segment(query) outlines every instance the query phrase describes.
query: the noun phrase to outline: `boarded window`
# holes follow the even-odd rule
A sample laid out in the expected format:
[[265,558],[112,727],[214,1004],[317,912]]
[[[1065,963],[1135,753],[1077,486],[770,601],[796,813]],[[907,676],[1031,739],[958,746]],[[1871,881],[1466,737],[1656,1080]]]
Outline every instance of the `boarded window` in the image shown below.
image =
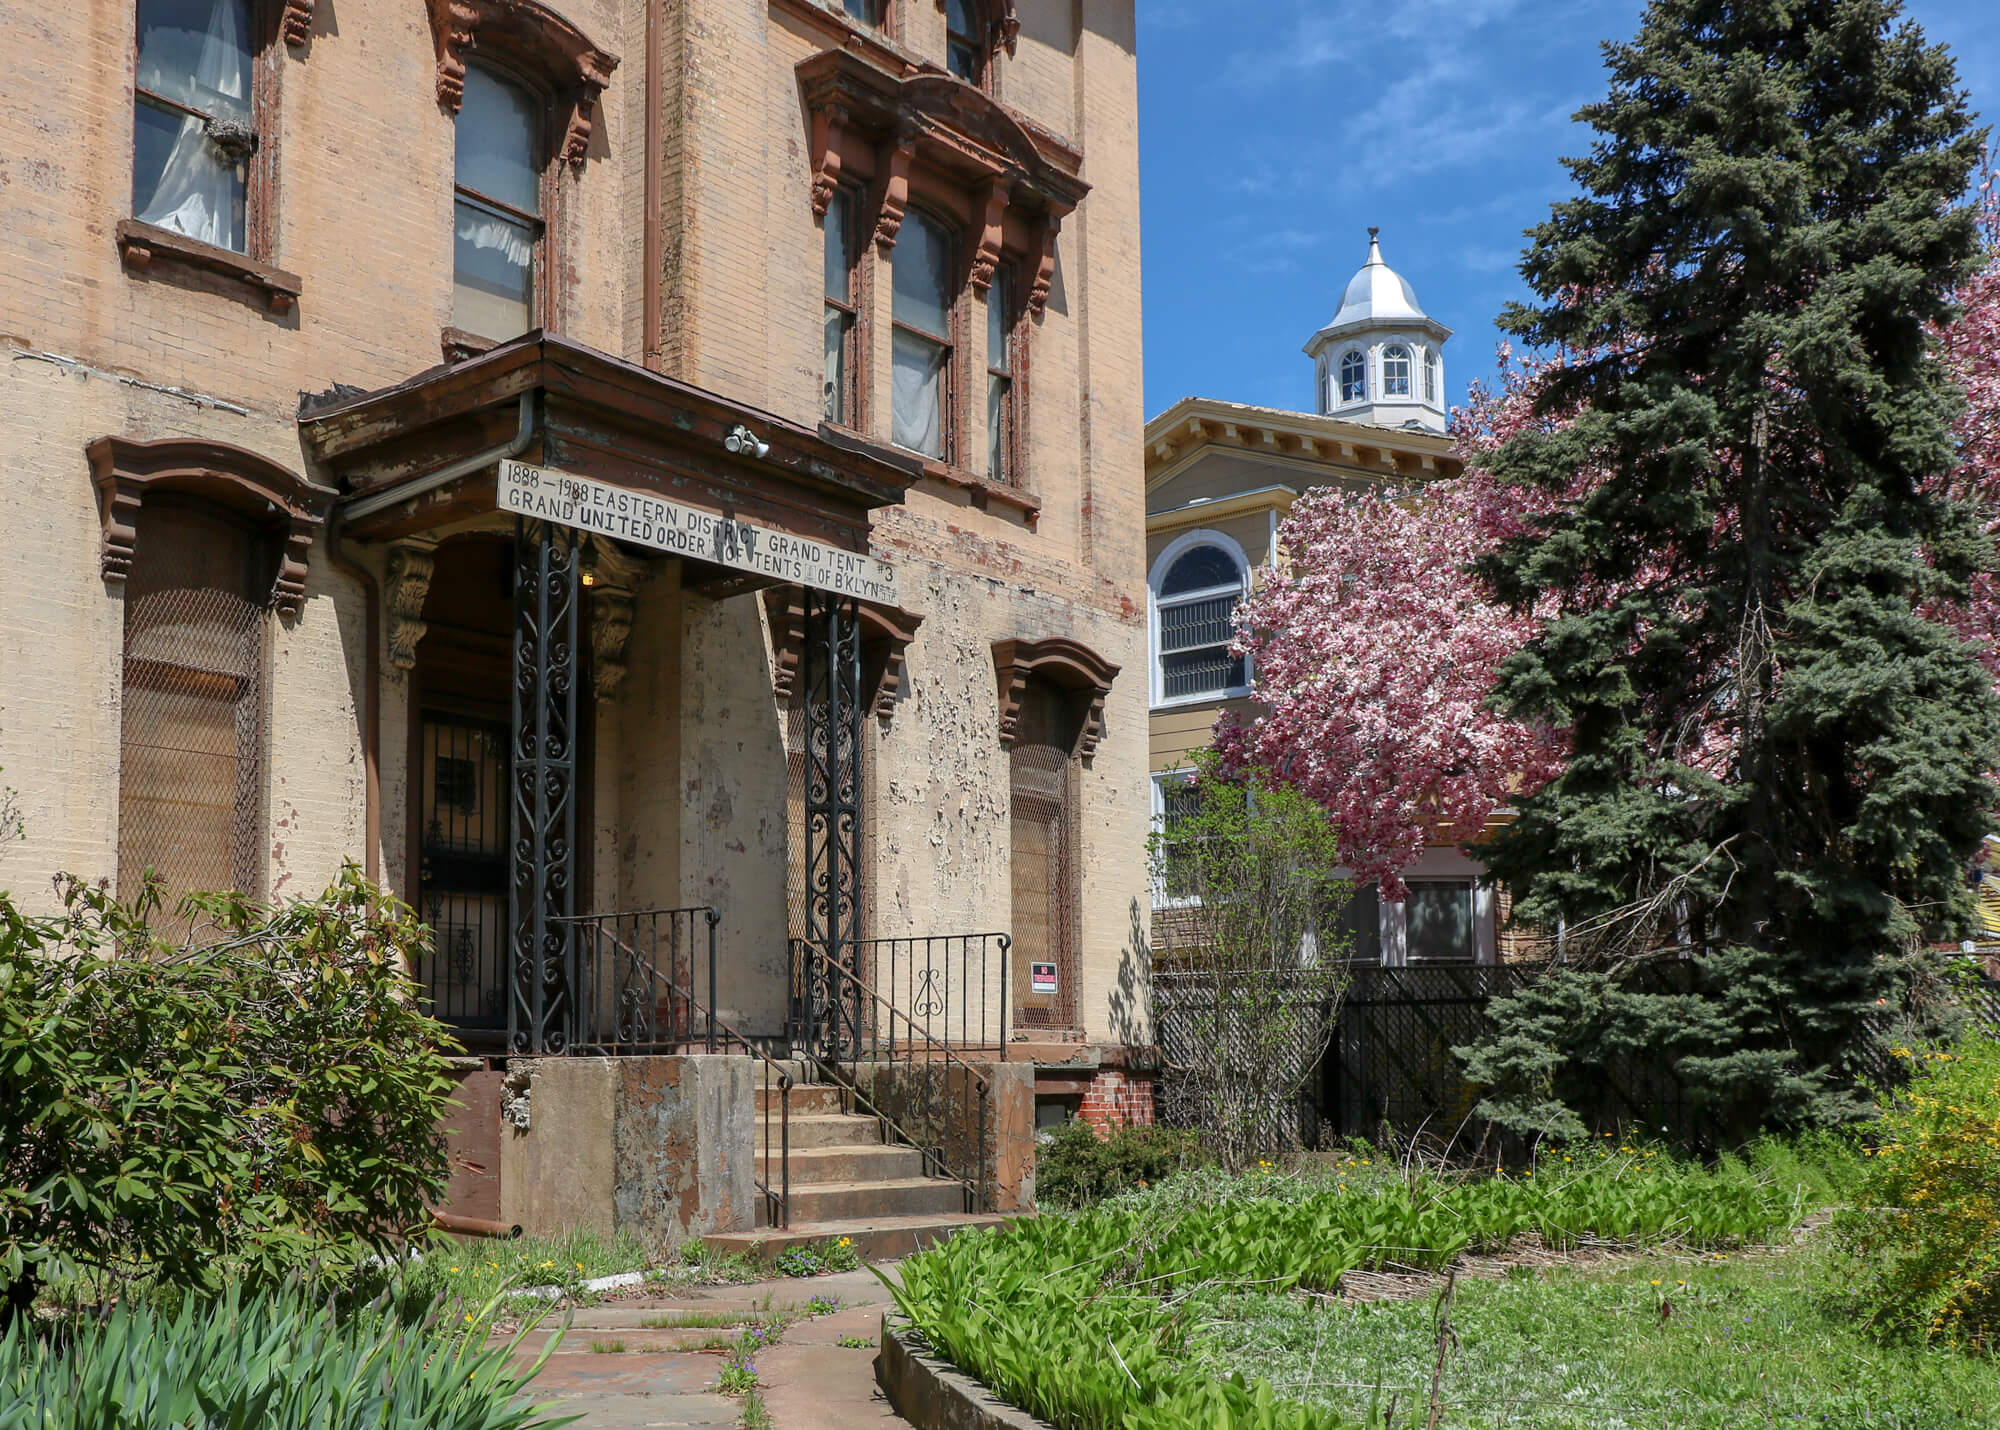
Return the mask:
[[265,628],[272,577],[268,541],[225,515],[154,498],[143,507],[125,599],[118,873],[120,896],[132,897],[149,868],[164,880],[169,901],[189,891],[237,890],[261,894]]
[[1010,761],[1014,986],[1018,1027],[1069,1028],[1076,1026],[1076,981],[1080,915],[1076,759],[1078,721],[1069,695],[1054,687],[1032,680],[1022,699]]

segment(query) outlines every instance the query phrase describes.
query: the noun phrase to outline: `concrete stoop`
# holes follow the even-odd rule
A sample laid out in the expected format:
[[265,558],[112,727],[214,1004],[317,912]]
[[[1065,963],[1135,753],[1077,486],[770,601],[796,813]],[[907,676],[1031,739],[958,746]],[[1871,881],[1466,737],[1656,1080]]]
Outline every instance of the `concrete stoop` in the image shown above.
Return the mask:
[[[965,1213],[963,1188],[954,1180],[925,1175],[923,1154],[913,1148],[886,1143],[877,1118],[845,1111],[840,1087],[805,1081],[805,1066],[795,1062],[784,1065],[796,1081],[789,1098],[790,1225],[782,1230],[763,1225],[751,1232],[708,1234],[701,1239],[710,1249],[771,1259],[789,1247],[847,1238],[865,1260],[905,1256],[967,1227],[1004,1224],[1005,1215]],[[771,1125],[768,1160],[763,1117],[780,1096],[767,1069],[758,1093],[757,1179],[774,1186],[779,1154],[775,1122]],[[760,1200],[760,1224],[766,1214]]]

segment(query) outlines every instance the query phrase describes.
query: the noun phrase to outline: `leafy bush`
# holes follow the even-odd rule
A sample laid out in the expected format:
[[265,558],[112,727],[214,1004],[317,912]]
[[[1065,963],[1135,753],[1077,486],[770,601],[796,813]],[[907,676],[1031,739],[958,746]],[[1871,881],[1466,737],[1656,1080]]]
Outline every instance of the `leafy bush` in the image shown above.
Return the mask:
[[1256,1172],[1234,1180],[1229,1194],[1216,1196],[1209,1176],[1195,1178],[1192,1198],[1180,1182],[1071,1215],[1051,1214],[995,1233],[963,1233],[900,1264],[900,1285],[887,1282],[900,1310],[936,1351],[1010,1401],[1066,1430],[1159,1430],[1196,1424],[1216,1430],[1334,1430],[1352,1423],[1336,1411],[1282,1401],[1268,1383],[1206,1374],[1190,1340],[1206,1319],[1192,1299],[1250,1289],[1274,1296],[1296,1289],[1333,1291],[1346,1271],[1364,1268],[1440,1270],[1465,1250],[1495,1250],[1530,1231],[1559,1246],[1585,1240],[1718,1246],[1760,1238],[1790,1226],[1816,1201],[1815,1178],[1769,1175],[1738,1161],[1713,1174],[1646,1149],[1619,1149],[1511,1178],[1445,1179],[1423,1175],[1343,1189],[1338,1172],[1313,1180]]
[[1197,1133],[1157,1127],[1119,1127],[1102,1140],[1088,1123],[1075,1119],[1037,1140],[1035,1197],[1040,1205],[1071,1208],[1087,1206],[1119,1193],[1156,1184],[1176,1172],[1204,1161]]
[[447,1171],[438,1122],[450,1105],[442,1026],[423,1014],[404,970],[423,936],[409,909],[383,896],[350,868],[319,898],[266,907],[235,895],[194,896],[183,905],[170,941],[154,887],[128,907],[76,879],[58,880],[65,910],[53,918],[31,918],[0,894],[0,1281],[9,1308],[25,1309],[52,1268],[154,1278],[168,1286],[216,1289],[227,1273],[264,1285],[306,1268],[341,1276],[404,1230],[424,1223]]
[[561,1337],[554,1337],[529,1369],[517,1372],[509,1363],[518,1344],[488,1347],[480,1338],[451,1342],[426,1325],[405,1326],[381,1317],[342,1319],[294,1284],[271,1293],[247,1295],[233,1286],[214,1302],[189,1297],[171,1317],[142,1304],[120,1303],[104,1320],[85,1319],[66,1334],[37,1339],[20,1320],[0,1340],[0,1430],[238,1430],[238,1426],[311,1427],[315,1430],[552,1430],[576,1417],[548,1418],[521,1395]]
[[1884,1110],[1876,1146],[1837,1226],[1843,1245],[1856,1259],[1854,1290],[1872,1322],[1885,1328],[1989,1352],[2000,1351],[2000,1040],[1985,1035],[1966,1039],[1945,1050],[1907,1055],[1919,1066],[1908,1087]]

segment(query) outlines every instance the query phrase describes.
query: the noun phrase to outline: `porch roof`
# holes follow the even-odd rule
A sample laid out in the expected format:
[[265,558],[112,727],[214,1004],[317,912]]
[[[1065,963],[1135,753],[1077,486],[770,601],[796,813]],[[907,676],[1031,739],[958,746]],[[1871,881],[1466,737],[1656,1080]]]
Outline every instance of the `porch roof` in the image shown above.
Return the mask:
[[[346,534],[360,540],[385,540],[456,523],[496,511],[496,466],[501,457],[514,457],[734,517],[759,520],[848,549],[866,551],[869,510],[900,502],[922,471],[921,459],[824,423],[813,429],[538,329],[463,362],[435,367],[373,393],[338,386],[323,394],[301,394],[298,421],[306,454],[338,481]],[[741,443],[724,445],[739,426],[765,447]]]

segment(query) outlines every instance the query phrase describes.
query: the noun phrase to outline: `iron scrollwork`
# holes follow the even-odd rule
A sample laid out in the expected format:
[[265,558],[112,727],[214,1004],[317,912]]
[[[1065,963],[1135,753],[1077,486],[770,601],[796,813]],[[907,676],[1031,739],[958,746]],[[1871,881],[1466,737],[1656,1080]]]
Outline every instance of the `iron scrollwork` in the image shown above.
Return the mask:
[[521,1053],[562,1053],[574,1040],[577,1005],[576,934],[568,920],[574,912],[575,802],[579,585],[578,535],[565,528],[517,519],[515,542],[515,630],[513,665],[511,864],[509,920],[512,971],[508,1045]]
[[808,1036],[816,1052],[835,1061],[852,1056],[861,1043],[862,993],[842,972],[856,972],[861,911],[861,766],[862,708],[859,616],[854,600],[809,588],[805,592],[804,639],[800,665],[805,702],[806,921],[808,942],[826,956],[813,962],[807,992],[810,1002]]

